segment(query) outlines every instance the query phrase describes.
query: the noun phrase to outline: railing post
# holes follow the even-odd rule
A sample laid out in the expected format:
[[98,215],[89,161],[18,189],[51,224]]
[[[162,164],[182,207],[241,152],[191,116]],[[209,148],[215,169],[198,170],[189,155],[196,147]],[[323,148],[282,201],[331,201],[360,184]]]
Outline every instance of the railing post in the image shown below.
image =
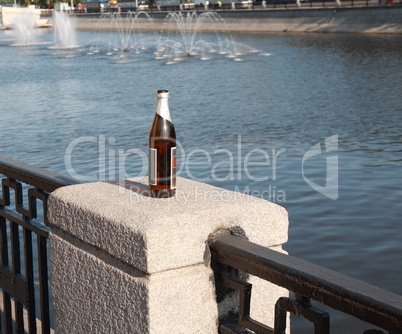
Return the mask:
[[[281,207],[265,200],[211,186],[178,177],[176,196],[168,199],[156,199],[149,197],[145,177],[117,182],[103,182],[62,187],[49,196],[49,222],[52,227],[50,236],[51,284],[54,306],[55,333],[218,333],[218,318],[222,318],[235,311],[237,301],[229,296],[217,296],[213,271],[210,265],[209,247],[207,242],[210,237],[223,231],[246,238],[261,245],[281,250],[281,246],[287,239],[288,219],[286,211]],[[250,312],[254,319],[273,324],[275,301],[288,293],[268,282],[255,278],[254,282],[259,282],[253,288],[253,301]]]

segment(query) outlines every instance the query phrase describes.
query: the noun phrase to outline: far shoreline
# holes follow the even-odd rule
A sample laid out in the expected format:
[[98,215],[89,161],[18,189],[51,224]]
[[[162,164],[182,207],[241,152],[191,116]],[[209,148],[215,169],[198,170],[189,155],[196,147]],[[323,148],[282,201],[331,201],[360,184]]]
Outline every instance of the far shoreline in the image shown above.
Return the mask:
[[[247,33],[292,32],[318,32],[333,33],[337,32],[350,33],[391,34],[402,34],[402,5],[387,6],[326,8],[271,9],[213,11],[225,21],[213,23],[209,20],[199,26],[199,31],[206,32],[212,32],[223,29],[228,32]],[[176,30],[175,24],[166,24],[166,18],[168,11],[150,12],[138,16],[134,31],[150,32],[159,31]],[[73,15],[76,19],[76,29],[81,30],[117,30],[109,24],[104,24],[100,21],[101,13],[95,14],[81,14]],[[124,12],[120,24],[129,23],[129,19],[124,18]],[[184,11],[182,15],[187,15],[188,11]]]

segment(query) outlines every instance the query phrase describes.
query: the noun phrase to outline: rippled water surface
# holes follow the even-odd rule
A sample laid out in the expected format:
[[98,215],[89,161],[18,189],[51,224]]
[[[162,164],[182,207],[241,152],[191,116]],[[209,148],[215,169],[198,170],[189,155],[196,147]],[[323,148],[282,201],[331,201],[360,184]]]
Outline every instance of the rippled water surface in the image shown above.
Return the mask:
[[[147,138],[155,107],[155,93],[160,88],[169,89],[171,112],[181,146],[180,176],[196,178],[217,186],[266,198],[286,207],[290,217],[289,240],[284,247],[289,253],[389,290],[401,294],[402,256],[402,136],[401,132],[402,114],[402,36],[335,34],[281,34],[233,35],[239,54],[232,57],[216,53],[171,61],[156,57],[158,36],[150,34],[137,37],[143,47],[130,52],[99,48],[99,34],[80,32],[77,36],[81,47],[69,50],[51,49],[48,44],[20,47],[12,46],[14,37],[10,32],[0,31],[0,127],[1,139],[0,154],[21,161],[66,175],[65,152],[72,148],[71,166],[82,179],[115,179],[144,173],[141,152],[147,152]],[[37,36],[37,42],[52,43],[52,33],[44,31]],[[333,333],[346,333],[339,323],[343,318],[337,317]],[[128,150],[136,148],[140,156],[125,156]],[[212,35],[201,35],[206,42],[214,43]]]

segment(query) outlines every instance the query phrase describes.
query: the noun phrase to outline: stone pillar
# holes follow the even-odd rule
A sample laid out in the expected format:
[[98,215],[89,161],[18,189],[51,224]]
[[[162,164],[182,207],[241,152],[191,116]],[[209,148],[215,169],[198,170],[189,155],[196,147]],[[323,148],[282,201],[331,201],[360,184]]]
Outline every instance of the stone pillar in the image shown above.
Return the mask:
[[[243,236],[256,243],[281,250],[281,246],[287,239],[288,220],[286,211],[282,207],[264,200],[178,177],[176,196],[168,199],[156,199],[149,197],[145,177],[122,181],[91,183],[64,187],[53,192],[49,198],[49,218],[52,229],[50,236],[51,286],[53,297],[56,333],[144,333],[217,333],[218,318],[231,311],[230,301],[224,308],[217,306],[213,273],[210,267],[207,241],[210,236],[225,230]],[[277,287],[259,280],[252,301],[252,317],[272,326],[274,305],[278,297],[287,293]]]

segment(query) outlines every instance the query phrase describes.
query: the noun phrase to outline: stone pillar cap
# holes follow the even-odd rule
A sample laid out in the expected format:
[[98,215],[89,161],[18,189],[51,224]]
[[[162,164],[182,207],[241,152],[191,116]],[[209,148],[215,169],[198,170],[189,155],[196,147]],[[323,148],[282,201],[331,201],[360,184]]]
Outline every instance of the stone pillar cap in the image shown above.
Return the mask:
[[244,234],[251,241],[267,247],[284,244],[287,240],[288,218],[286,210],[280,206],[262,199],[178,177],[176,196],[165,199],[156,199],[149,196],[146,177],[118,181],[90,183],[62,187],[53,192],[49,198],[49,220],[52,227],[59,229],[91,245],[148,274],[201,263],[206,249],[206,242],[209,236],[221,230],[229,230],[236,234]]

